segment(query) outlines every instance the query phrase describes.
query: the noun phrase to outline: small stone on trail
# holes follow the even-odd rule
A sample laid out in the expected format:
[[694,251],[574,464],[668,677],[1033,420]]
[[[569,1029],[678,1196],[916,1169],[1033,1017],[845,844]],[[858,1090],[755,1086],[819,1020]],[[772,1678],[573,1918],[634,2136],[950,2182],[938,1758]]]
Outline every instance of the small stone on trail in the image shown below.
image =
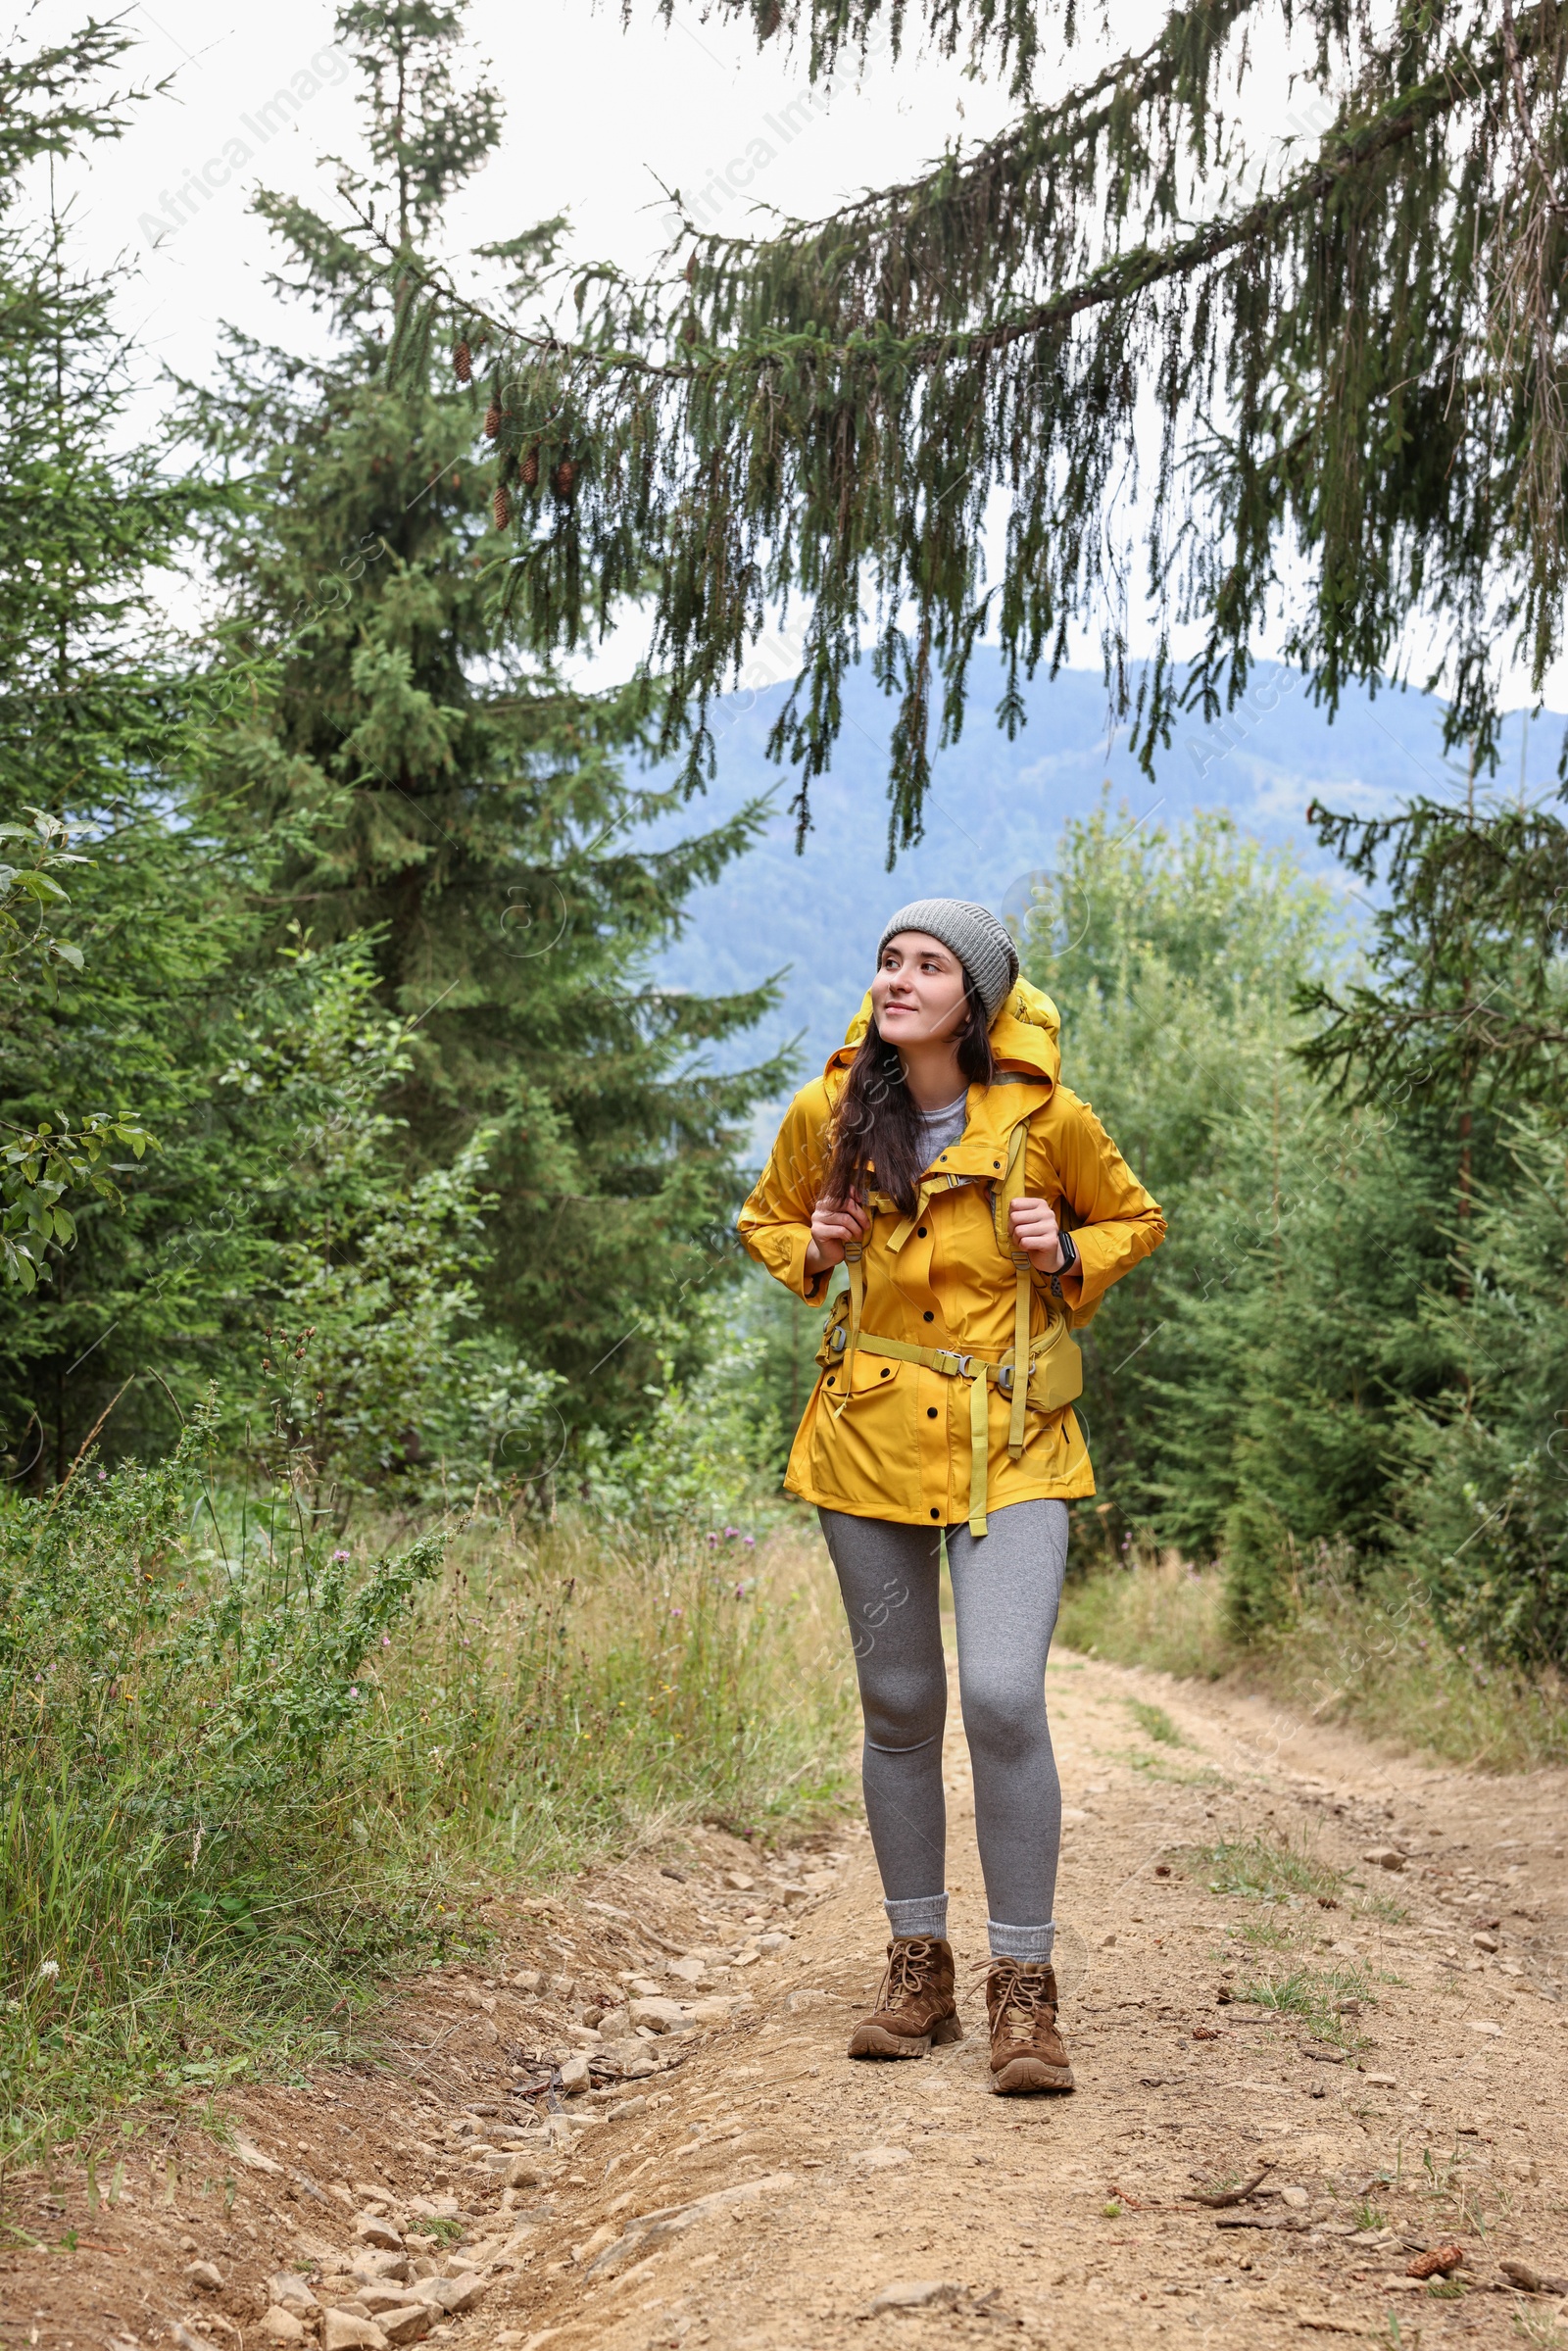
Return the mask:
[[268,2290],[272,2304],[312,2311],[319,2306],[304,2276],[286,2272],[274,2275],[269,2281]]
[[676,1999],[656,1996],[638,1998],[630,2003],[629,2013],[633,2028],[646,2026],[656,2033],[679,2032],[686,2029],[690,2021],[688,2009]]
[[885,2312],[931,2309],[954,2309],[965,2298],[966,2288],[959,2282],[948,2280],[894,2281],[879,2291],[870,2304],[870,2315],[879,2315]]
[[385,2250],[400,2251],[404,2248],[402,2235],[385,2218],[364,2212],[354,2222],[354,2236],[362,2243]]
[[388,2341],[396,2345],[410,2344],[421,2340],[430,2330],[433,2321],[431,2309],[423,2303],[414,2302],[383,2314],[378,2322]]
[[1283,2187],[1281,2191],[1281,2202],[1294,2209],[1305,2208],[1309,2200],[1307,2190],[1301,2186],[1293,2184]]
[[211,2263],[196,2261],[187,2266],[184,2274],[188,2283],[204,2291],[217,2292],[223,2290],[225,2281],[220,2272]]
[[1539,2273],[1530,2265],[1518,2260],[1503,2260],[1499,2265],[1500,2271],[1510,2285],[1523,2292],[1562,2296],[1568,2295],[1568,2280]]
[[1362,1854],[1361,1859],[1366,1863],[1391,1872],[1401,1872],[1405,1866],[1405,1856],[1396,1848],[1390,1846],[1370,1849]]
[[756,1879],[744,1872],[731,1870],[724,1873],[724,1884],[737,1890],[750,1891],[755,1888]]
[[562,2088],[568,2094],[588,2088],[590,2074],[590,2062],[586,2053],[579,2053],[566,2059],[561,2068]]
[[900,2166],[912,2161],[909,2149],[901,2145],[888,2144],[873,2146],[853,2155],[851,2160],[862,2168],[875,2170]]
[[272,2342],[291,2344],[304,2342],[306,2329],[300,2319],[291,2312],[277,2305],[270,2305],[264,2315],[261,2327],[264,2335]]
[[1468,2018],[1466,2022],[1470,2030],[1489,2035],[1500,2035],[1503,2029],[1499,2024],[1492,2020],[1480,2018]]
[[1470,1939],[1474,1947],[1486,1953],[1496,1953],[1500,1947],[1496,1937],[1489,1933],[1480,1932],[1472,1935]]
[[365,2249],[355,2254],[349,2266],[353,2276],[365,2281],[371,2282],[392,2278],[407,2279],[409,2273],[409,2257],[404,2251],[393,2252],[376,2249]]
[[418,2299],[450,2316],[461,2315],[473,2307],[487,2289],[488,2280],[477,2273],[469,2271],[455,2277],[441,2277],[420,2280],[415,2290]]
[[322,2351],[383,2351],[389,2338],[373,2321],[344,2310],[328,2308],[323,2315],[321,2340]]

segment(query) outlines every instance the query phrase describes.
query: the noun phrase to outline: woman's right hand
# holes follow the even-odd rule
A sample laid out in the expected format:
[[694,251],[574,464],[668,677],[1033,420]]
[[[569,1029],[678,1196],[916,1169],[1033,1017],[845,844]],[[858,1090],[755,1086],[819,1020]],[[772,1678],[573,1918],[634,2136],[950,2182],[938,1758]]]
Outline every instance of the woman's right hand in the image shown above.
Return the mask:
[[870,1232],[869,1218],[860,1202],[853,1198],[841,1202],[818,1200],[810,1219],[810,1238],[806,1254],[805,1269],[808,1276],[814,1277],[843,1261],[847,1246],[863,1241]]

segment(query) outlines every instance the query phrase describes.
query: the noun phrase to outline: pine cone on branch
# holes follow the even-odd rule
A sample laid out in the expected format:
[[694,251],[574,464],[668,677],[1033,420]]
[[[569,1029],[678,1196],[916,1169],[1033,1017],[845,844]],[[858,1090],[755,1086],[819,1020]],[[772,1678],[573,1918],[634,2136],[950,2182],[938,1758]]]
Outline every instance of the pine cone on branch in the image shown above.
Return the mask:
[[492,513],[496,532],[505,532],[511,524],[513,511],[510,494],[505,485],[498,485],[494,493]]
[[458,342],[453,353],[453,362],[456,378],[461,385],[470,383],[472,375],[472,359],[470,345],[464,339]]
[[502,412],[498,404],[493,399],[486,411],[484,421],[484,431],[487,437],[495,439],[499,433],[502,420]]
[[523,454],[519,468],[519,477],[524,487],[531,489],[537,486],[539,478],[539,453],[538,444],[534,443]]
[[576,476],[577,468],[575,463],[567,456],[559,462],[552,478],[552,486],[557,499],[564,503],[570,499]]

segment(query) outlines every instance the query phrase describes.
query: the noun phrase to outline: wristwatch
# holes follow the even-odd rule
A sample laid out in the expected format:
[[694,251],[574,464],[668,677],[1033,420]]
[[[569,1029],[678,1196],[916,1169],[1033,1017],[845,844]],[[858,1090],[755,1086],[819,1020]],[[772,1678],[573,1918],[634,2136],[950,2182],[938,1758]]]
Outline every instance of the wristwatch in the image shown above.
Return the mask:
[[1069,1234],[1064,1229],[1058,1229],[1058,1242],[1062,1254],[1061,1263],[1049,1277],[1052,1294],[1058,1301],[1062,1301],[1061,1280],[1079,1261],[1079,1254]]

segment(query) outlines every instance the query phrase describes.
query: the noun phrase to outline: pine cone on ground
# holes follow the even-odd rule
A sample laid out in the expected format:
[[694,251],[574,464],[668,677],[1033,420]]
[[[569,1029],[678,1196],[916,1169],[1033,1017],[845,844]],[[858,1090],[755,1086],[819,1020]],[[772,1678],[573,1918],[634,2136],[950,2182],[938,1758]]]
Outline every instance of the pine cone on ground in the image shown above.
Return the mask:
[[471,349],[465,338],[459,341],[454,350],[453,362],[456,376],[459,384],[466,384],[471,381],[472,371]]
[[512,503],[508,489],[503,485],[497,485],[493,500],[493,519],[496,532],[505,532],[509,526],[512,518]]

